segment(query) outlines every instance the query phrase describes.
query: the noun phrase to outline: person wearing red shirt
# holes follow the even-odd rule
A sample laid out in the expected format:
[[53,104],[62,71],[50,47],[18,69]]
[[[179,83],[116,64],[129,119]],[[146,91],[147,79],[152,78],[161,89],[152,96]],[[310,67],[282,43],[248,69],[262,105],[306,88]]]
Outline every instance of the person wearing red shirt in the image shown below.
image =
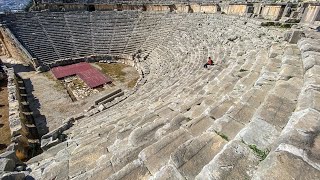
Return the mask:
[[213,61],[212,61],[211,57],[209,57],[208,61],[205,65],[204,63],[204,68],[207,68],[208,65],[213,65]]

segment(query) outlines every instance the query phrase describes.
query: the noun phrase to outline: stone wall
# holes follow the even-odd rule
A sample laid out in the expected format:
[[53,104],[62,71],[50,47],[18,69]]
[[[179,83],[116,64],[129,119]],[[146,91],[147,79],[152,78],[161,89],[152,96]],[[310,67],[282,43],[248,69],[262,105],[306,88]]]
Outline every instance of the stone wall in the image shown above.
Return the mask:
[[[29,150],[35,147],[34,145],[38,143],[37,136],[37,132],[34,125],[33,120],[28,114],[32,114],[28,110],[28,104],[26,100],[27,98],[23,91],[24,89],[24,85],[23,81],[16,76],[13,68],[8,68],[3,66],[8,78],[8,86],[7,84],[8,92],[9,114],[9,119],[8,117],[10,131],[12,139],[11,140],[11,144],[7,147],[7,151],[11,151],[15,152],[15,155],[18,159],[23,160],[30,158],[29,154]],[[32,139],[33,141],[31,144],[28,139]]]
[[301,20],[302,23],[314,24],[319,26],[320,24],[320,3],[318,4],[310,4],[306,7],[305,12]]
[[146,11],[162,11],[169,12],[170,11],[170,7],[169,6],[161,5],[146,5],[145,8],[146,6]]
[[189,6],[184,4],[175,4],[175,8],[177,12],[182,13],[188,13],[189,11]]
[[234,15],[238,15],[242,16],[246,14],[247,5],[245,4],[229,4],[229,5],[225,13],[227,14]]
[[[180,13],[215,13],[219,12],[221,7],[221,12],[232,15],[247,16],[251,16],[253,13],[255,17],[263,18],[267,20],[276,21],[280,20],[284,13],[285,9],[288,4],[282,3],[232,3],[228,2],[212,3],[185,2],[187,3],[180,2],[168,1],[169,2],[164,1],[160,3],[156,4],[151,2],[146,3],[140,2],[126,4],[128,3],[121,4],[121,1],[117,4],[113,2],[109,4],[98,3],[92,2],[94,4],[88,4],[79,2],[69,3],[62,3],[59,1],[50,1],[48,2],[44,2],[44,4],[39,4],[32,9],[38,11],[44,10],[55,11],[83,11],[90,10],[90,6],[94,10],[107,11],[116,10],[120,11],[125,10],[155,11],[167,12],[174,11]],[[298,22],[303,15],[302,22],[305,24],[311,24],[319,26],[320,22],[320,3],[313,3],[309,2],[307,8],[306,6],[305,11],[296,11],[291,18],[288,16],[284,21],[288,19],[293,18],[293,22]],[[298,4],[290,4],[295,6]]]
[[28,141],[27,137],[29,134],[27,127],[22,122],[20,117],[19,102],[18,92],[16,84],[14,72],[12,68],[7,68],[8,84],[8,91],[9,113],[9,125],[11,133],[13,143],[15,148],[13,149],[16,153],[17,157],[20,159],[25,159],[29,156],[28,155],[27,151]]
[[200,11],[204,13],[217,13],[218,9],[218,6],[216,5],[201,5],[201,10]]
[[286,5],[270,4],[269,5],[265,5],[263,6],[261,14],[260,14],[262,18],[269,20],[271,20],[276,21],[280,19],[284,10],[285,6]]

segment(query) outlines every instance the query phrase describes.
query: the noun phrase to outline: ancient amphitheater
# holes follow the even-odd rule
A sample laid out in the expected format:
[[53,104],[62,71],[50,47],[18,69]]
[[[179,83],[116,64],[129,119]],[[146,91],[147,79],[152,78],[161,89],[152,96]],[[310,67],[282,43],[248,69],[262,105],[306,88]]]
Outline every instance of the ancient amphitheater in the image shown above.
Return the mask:
[[[19,154],[35,144],[28,140],[31,128],[17,116],[10,123],[12,143],[0,157],[0,174],[3,179],[88,179],[224,179],[228,180],[245,179],[300,179],[313,180],[320,179],[320,36],[319,32],[320,18],[320,4],[308,2],[303,4],[233,3],[215,3],[208,1],[171,1],[152,2],[148,1],[90,1],[65,1],[41,0],[32,12],[8,13],[1,15],[1,41],[4,47],[2,51],[13,58],[23,60],[39,72],[49,70],[54,67],[86,61],[91,62],[100,60],[106,57],[114,57],[136,68],[141,76],[133,89],[122,92],[121,96],[115,96],[119,92],[112,92],[82,112],[60,120],[58,127],[39,137],[39,142],[43,151],[23,162],[19,160]],[[212,57],[215,65],[202,68],[208,57]],[[23,84],[23,79],[14,78],[17,84]],[[110,101],[99,102],[111,97]]]

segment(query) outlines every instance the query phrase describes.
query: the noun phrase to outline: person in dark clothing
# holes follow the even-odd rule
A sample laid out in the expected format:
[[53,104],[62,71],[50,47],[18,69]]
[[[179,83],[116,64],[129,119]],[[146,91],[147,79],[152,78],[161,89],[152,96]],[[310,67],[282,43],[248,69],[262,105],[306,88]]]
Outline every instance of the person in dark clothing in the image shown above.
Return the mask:
[[208,65],[213,65],[213,61],[212,61],[211,57],[209,57],[208,61],[205,65],[204,63],[204,68],[207,68]]

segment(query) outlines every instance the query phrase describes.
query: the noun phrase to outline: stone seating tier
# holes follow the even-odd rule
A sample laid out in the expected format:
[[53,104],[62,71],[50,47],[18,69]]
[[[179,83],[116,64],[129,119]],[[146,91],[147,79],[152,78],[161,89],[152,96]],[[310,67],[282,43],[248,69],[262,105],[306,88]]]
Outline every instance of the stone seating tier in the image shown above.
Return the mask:
[[[51,55],[46,55],[43,51],[31,51],[44,57],[86,56],[96,53],[133,54],[141,50],[141,58],[135,63],[144,75],[138,89],[124,100],[101,112],[87,112],[87,116],[74,122],[73,126],[63,132],[67,135],[67,140],[49,148],[41,154],[29,160],[26,165],[32,170],[29,175],[37,179],[200,179],[299,179],[320,179],[319,153],[319,78],[319,39],[308,33],[297,45],[288,43],[282,40],[283,30],[264,28],[250,19],[214,14],[189,14],[130,12],[94,12],[88,13],[68,12],[66,13],[49,13],[42,17],[41,13],[16,15],[16,18],[40,24],[42,29],[36,26],[27,31],[21,20],[12,23],[11,28],[29,50],[36,47],[30,39],[35,32],[53,50]],[[209,56],[213,58],[215,65],[204,69],[203,65]],[[70,37],[68,43],[58,43],[65,37]],[[55,33],[55,27],[61,27],[61,32]],[[43,63],[57,60],[53,59],[44,59]],[[64,51],[58,44],[71,49]],[[49,25],[45,22],[55,22]]]

